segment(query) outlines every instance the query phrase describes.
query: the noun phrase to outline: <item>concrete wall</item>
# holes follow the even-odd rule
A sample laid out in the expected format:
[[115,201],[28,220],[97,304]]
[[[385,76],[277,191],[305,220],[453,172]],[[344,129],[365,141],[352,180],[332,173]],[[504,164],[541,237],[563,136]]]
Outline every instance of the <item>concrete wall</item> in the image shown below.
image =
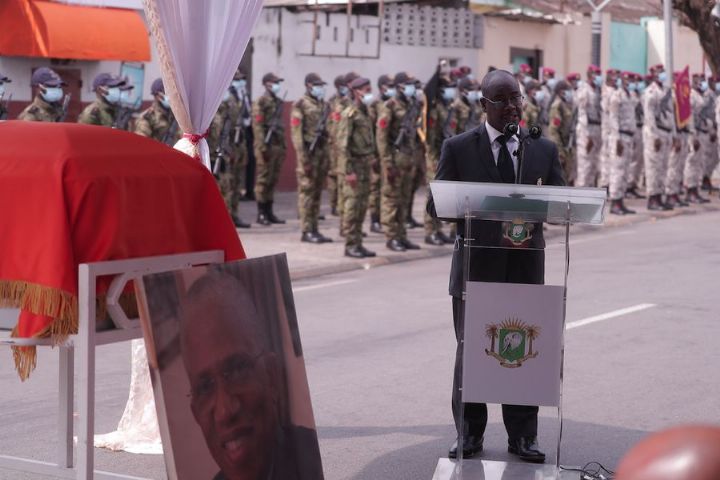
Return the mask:
[[[703,52],[696,33],[687,27],[681,26],[675,21],[673,24],[673,47],[674,67],[677,72],[689,65],[691,73],[703,72]],[[663,20],[650,20],[647,25],[648,37],[648,67],[660,63],[665,63],[665,24]]]

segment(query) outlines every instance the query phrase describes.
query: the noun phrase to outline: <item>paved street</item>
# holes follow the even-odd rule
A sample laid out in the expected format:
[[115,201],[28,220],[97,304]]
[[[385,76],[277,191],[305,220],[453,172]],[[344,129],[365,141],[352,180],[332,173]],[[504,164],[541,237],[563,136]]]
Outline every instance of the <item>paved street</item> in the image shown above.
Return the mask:
[[[720,364],[717,266],[720,262],[720,212],[706,212],[581,233],[573,237],[566,348],[564,403],[565,420],[562,464],[579,465],[595,459],[613,468],[624,452],[648,432],[685,422],[720,422],[720,383],[716,365]],[[449,298],[446,294],[449,256],[428,259],[299,280],[293,285],[327,480],[430,480],[438,458],[445,455],[454,435],[449,405],[454,346]],[[36,371],[25,385],[17,381],[9,351],[1,352],[0,453],[25,455],[49,460],[54,452],[56,352],[41,350]],[[123,411],[129,384],[129,343],[102,347],[98,364],[97,432],[113,431]],[[98,468],[164,479],[163,458],[97,451]],[[485,459],[508,459],[499,407],[492,407],[486,442]],[[547,253],[547,284],[562,284],[563,249],[557,236]],[[540,443],[549,455],[555,450],[556,410],[542,409]],[[1,480],[27,480],[47,478],[0,471]],[[645,304],[654,306],[623,315],[616,312]]]

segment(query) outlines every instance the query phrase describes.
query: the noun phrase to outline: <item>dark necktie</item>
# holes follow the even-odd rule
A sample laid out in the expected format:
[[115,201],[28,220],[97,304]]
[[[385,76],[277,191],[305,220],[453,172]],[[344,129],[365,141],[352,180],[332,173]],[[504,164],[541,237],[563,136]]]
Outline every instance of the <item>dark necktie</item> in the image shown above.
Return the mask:
[[495,139],[500,145],[500,150],[499,150],[497,166],[499,170],[503,183],[515,183],[515,178],[516,180],[514,165],[509,151],[507,147],[507,139],[503,134]]

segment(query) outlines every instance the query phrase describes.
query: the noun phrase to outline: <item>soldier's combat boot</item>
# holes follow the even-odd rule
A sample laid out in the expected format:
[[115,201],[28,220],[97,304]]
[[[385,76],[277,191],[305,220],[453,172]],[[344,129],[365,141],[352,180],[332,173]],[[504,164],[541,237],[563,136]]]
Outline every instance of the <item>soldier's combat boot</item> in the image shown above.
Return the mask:
[[321,243],[332,243],[333,239],[324,235],[317,230],[316,230],[312,232],[312,233],[321,240]]
[[396,239],[390,239],[386,244],[387,248],[393,251],[400,252],[405,252],[406,250],[405,246],[403,244],[400,240]]
[[437,233],[440,239],[446,244],[454,244],[454,239],[451,238],[443,232],[442,231],[438,231]]
[[232,219],[234,224],[236,228],[242,228],[244,229],[251,228],[250,224],[243,221],[236,215],[232,215]]
[[360,249],[363,253],[365,257],[375,257],[376,255],[376,253],[367,249],[363,246],[359,246]]
[[406,249],[407,250],[419,250],[420,246],[411,242],[406,238],[404,238],[400,240],[402,244]]
[[638,213],[636,211],[629,208],[625,205],[623,200],[621,198],[620,201],[620,205],[625,214],[634,214]]
[[438,246],[444,245],[445,243],[443,239],[441,239],[438,232],[435,232],[431,234],[426,236],[424,240],[426,244]]
[[301,242],[303,242],[315,244],[319,244],[323,243],[322,239],[313,232],[303,232],[301,236]]
[[691,204],[703,204],[711,202],[709,199],[702,197],[699,193],[698,188],[694,187],[689,188],[686,196],[685,201]]
[[653,211],[662,211],[666,210],[663,203],[662,203],[660,195],[650,195],[648,199],[647,209]]
[[625,215],[626,213],[623,207],[622,200],[612,200],[611,203],[610,214],[619,215]]
[[351,247],[347,247],[346,246],[344,255],[348,257],[360,259],[365,258],[365,254],[364,253],[359,246],[353,246]]
[[276,216],[275,215],[273,211],[273,202],[271,201],[266,203],[267,209],[266,213],[269,221],[273,224],[284,224],[287,222],[284,220],[280,219]]
[[626,198],[641,199],[647,198],[645,196],[640,193],[639,193],[638,189],[636,185],[631,185],[626,191]]
[[690,205],[689,204],[681,200],[677,194],[673,194],[668,196],[667,201],[666,203],[674,208],[675,207],[687,207]]
[[714,188],[712,184],[711,180],[709,176],[704,176],[702,182],[701,190],[706,190],[706,191],[711,194],[718,189]]
[[371,223],[370,230],[371,232],[380,234],[383,233],[382,226],[380,222],[380,218],[379,215],[375,214],[371,216]]
[[271,224],[267,214],[267,203],[263,202],[258,202],[258,210],[257,223],[264,226],[270,226]]

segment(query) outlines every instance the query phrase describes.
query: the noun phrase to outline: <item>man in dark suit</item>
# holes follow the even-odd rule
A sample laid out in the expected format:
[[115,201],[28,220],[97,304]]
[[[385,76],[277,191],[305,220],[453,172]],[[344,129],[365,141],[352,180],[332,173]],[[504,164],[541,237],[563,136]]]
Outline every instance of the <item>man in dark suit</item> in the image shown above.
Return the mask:
[[[523,99],[518,82],[511,73],[499,69],[485,75],[481,87],[483,97],[481,101],[488,120],[475,129],[447,140],[443,146],[435,180],[475,182],[516,183],[517,176],[522,184],[565,185],[556,146],[544,137],[526,142],[523,164],[520,172],[516,152],[529,133],[524,130],[508,138],[503,132],[509,123],[519,124],[522,116]],[[463,250],[465,221],[458,221],[458,233],[453,254],[449,290],[452,297],[454,327],[458,344],[452,400],[453,413],[459,438],[463,434],[462,452],[466,459],[482,452],[483,435],[487,421],[486,404],[468,403],[464,405],[464,420],[461,425],[461,400],[458,388],[461,381],[462,345],[459,341],[463,336],[464,329],[462,293],[463,289]],[[470,261],[470,281],[544,284],[544,242],[541,224],[531,225],[533,233],[529,246],[534,249],[474,248]],[[546,456],[537,447],[537,406],[502,405],[503,418],[508,435],[508,451],[523,460],[533,462],[544,462]],[[471,230],[475,245],[499,246],[504,226],[500,222],[472,221]],[[449,450],[449,458],[457,458],[458,441]],[[428,212],[437,218],[433,199],[429,198]]]

